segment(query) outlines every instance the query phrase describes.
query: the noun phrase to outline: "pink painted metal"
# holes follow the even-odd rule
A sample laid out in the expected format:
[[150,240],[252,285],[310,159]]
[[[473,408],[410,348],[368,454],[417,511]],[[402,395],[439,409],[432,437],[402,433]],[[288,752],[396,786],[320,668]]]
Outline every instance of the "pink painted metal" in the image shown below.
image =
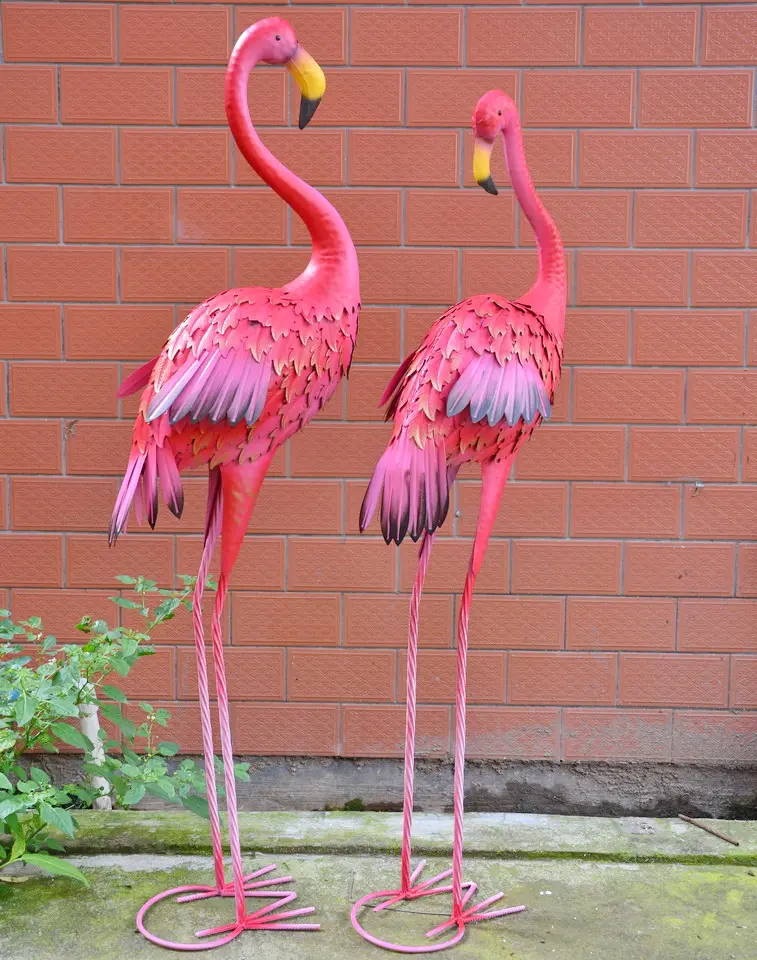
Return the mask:
[[[364,938],[381,947],[406,954],[446,949],[461,940],[467,924],[520,912],[525,906],[486,911],[505,895],[498,894],[470,907],[476,884],[463,881],[463,832],[468,626],[475,579],[481,567],[499,504],[515,455],[542,419],[548,419],[561,368],[566,302],[566,269],[562,243],[557,228],[538,198],[527,169],[517,108],[509,97],[497,90],[483,95],[474,112],[474,175],[487,192],[497,193],[488,167],[492,146],[501,132],[514,192],[535,233],[539,259],[536,283],[519,301],[508,301],[496,295],[476,295],[451,307],[434,324],[418,349],[405,358],[380,402],[389,402],[387,418],[395,422],[389,445],[377,465],[363,501],[360,524],[365,530],[379,504],[382,530],[386,543],[422,538],[418,568],[411,598],[408,645],[404,807],[400,889],[370,894],[358,901],[352,912],[353,926]],[[451,488],[460,467],[467,462],[480,463],[483,479],[480,512],[458,620],[454,770],[454,816],[452,868],[423,883],[418,882],[424,864],[410,872],[413,793],[418,625],[420,601],[435,532],[446,518]],[[404,901],[452,892],[452,917],[425,935],[432,939],[456,926],[454,938],[425,947],[399,945],[368,934],[358,919],[363,906],[380,899],[373,913]]]
[[[359,307],[359,276],[355,248],[340,215],[320,193],[290,172],[263,145],[253,127],[246,103],[249,71],[259,62],[287,65],[302,89],[300,128],[312,117],[325,85],[321,69],[299,45],[288,22],[275,16],[255,23],[237,41],[227,70],[225,97],[228,121],[239,149],[255,171],[304,220],[312,239],[312,256],[304,273],[282,288],[243,287],[222,292],[195,308],[171,335],[160,354],[123,381],[119,397],[144,389],[134,427],[133,442],[124,480],[116,500],[108,537],[112,544],[125,528],[132,501],[139,521],[144,513],[153,527],[158,513],[158,480],[170,512],[181,516],[183,500],[180,472],[203,464],[210,467],[204,546],[192,605],[203,745],[216,885],[172,889],[149,900],[138,913],[137,926],[151,942],[178,950],[202,950],[228,942],[245,930],[313,930],[319,925],[283,922],[313,912],[314,908],[280,911],[297,897],[295,893],[263,889],[292,879],[255,880],[274,866],[244,877],[242,867],[228,699],[223,649],[222,616],[230,575],[274,451],[318,413],[349,369],[357,332]],[[215,939],[198,944],[177,944],[148,932],[143,919],[156,902],[190,891],[179,903],[215,896],[235,898],[235,923],[196,935]],[[216,782],[202,607],[203,590],[219,534],[221,538],[221,571],[212,614],[212,640],[233,880],[226,882]],[[272,897],[275,902],[251,913],[246,913],[245,897]]]

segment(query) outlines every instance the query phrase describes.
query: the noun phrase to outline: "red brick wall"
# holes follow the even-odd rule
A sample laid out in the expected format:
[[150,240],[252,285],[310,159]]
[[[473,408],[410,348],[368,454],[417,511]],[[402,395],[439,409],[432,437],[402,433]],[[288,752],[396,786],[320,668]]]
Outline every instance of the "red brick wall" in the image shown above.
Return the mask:
[[[134,403],[115,400],[116,383],[137,363],[152,355],[188,305],[230,284],[277,284],[294,275],[307,259],[305,231],[235,155],[224,121],[221,80],[233,39],[247,24],[273,10],[290,17],[305,44],[327,69],[329,90],[314,123],[304,135],[289,126],[294,105],[283,70],[260,69],[251,84],[253,115],[275,152],[327,192],[345,215],[359,248],[365,308],[353,377],[322,417],[277,458],[236,571],[229,656],[237,749],[243,752],[396,755],[401,750],[404,643],[414,548],[388,549],[376,535],[356,536],[356,514],[366,479],[387,435],[375,406],[388,375],[443,305],[473,291],[519,295],[535,272],[532,238],[507,191],[496,202],[471,186],[469,118],[477,96],[495,84],[514,95],[522,108],[530,166],[566,240],[571,278],[566,369],[553,424],[540,430],[519,460],[481,579],[472,624],[470,746],[473,756],[754,761],[757,756],[757,600],[757,407],[757,274],[754,188],[757,184],[754,71],[757,54],[756,6],[574,5],[404,6],[25,3],[3,0],[0,112],[2,126],[0,368],[0,567],[17,613],[41,613],[65,638],[82,612],[105,613],[116,572],[145,572],[165,581],[197,567],[205,480],[189,479],[186,517],[105,546],[104,529],[126,454]],[[421,746],[425,754],[444,755],[450,746],[454,614],[476,516],[477,481],[468,473],[457,485],[455,510],[433,559],[423,623]],[[198,748],[193,662],[187,621],[171,627],[128,686],[133,695],[172,705],[183,746]]]

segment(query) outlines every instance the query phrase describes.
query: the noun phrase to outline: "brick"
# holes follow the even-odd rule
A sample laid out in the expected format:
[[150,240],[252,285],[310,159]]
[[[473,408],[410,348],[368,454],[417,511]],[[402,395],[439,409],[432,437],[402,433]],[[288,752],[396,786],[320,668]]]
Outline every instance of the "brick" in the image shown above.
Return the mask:
[[377,701],[394,701],[395,669],[395,653],[386,651],[331,651],[295,650],[289,652],[287,666],[288,696],[290,700]]
[[472,607],[470,641],[471,647],[499,649],[561,649],[563,645],[564,629],[564,601],[560,598],[505,596],[488,596],[478,594]]
[[176,654],[173,648],[161,648],[150,656],[140,657],[134,665],[128,676],[124,678],[117,676],[116,684],[129,698],[142,700],[165,699],[173,699],[176,695]]
[[697,9],[675,10],[613,10],[588,8],[585,13],[583,63],[587,65],[691,65],[696,64],[698,32],[698,13]]
[[[166,728],[161,728],[161,737],[179,744],[183,753],[201,754],[203,749],[201,734],[201,722],[198,704],[154,701],[151,705],[156,709],[163,708],[168,710],[171,715]],[[144,720],[144,714],[136,704],[126,704],[121,712],[138,724]],[[218,730],[217,713],[213,705],[211,716],[216,754],[220,754],[220,738]]]
[[5,133],[6,167],[8,181],[61,183],[66,182],[115,183],[115,130],[79,128],[71,129],[43,127],[7,127]]
[[178,189],[177,239],[184,242],[199,243],[284,243],[286,238],[286,215],[284,203],[271,191],[250,190],[246,189],[222,190]]
[[512,194],[504,194],[494,210],[488,196],[481,192],[473,192],[469,190],[447,191],[423,191],[407,191],[405,202],[405,238],[407,244],[448,245],[452,243],[466,245],[499,244],[515,244],[515,201]]
[[222,130],[194,130],[188,129],[154,130],[127,129],[120,132],[121,168],[121,179],[123,183],[209,184],[227,184],[229,180],[229,154],[227,133]]
[[[501,89],[515,100],[517,88],[517,73],[512,70],[480,70],[469,68],[457,71],[412,68],[407,70],[407,126],[440,126],[467,127],[470,123],[473,109],[482,92],[488,89]],[[443,116],[439,115],[440,90],[444,90],[444,107]]]
[[[473,540],[462,540],[440,539],[435,544],[423,591],[431,593],[461,592],[465,581]],[[506,589],[509,567],[509,543],[493,540],[489,545],[476,585],[479,592],[502,593]],[[400,549],[400,589],[409,592],[415,579],[418,547],[411,543],[405,543]]]
[[13,300],[101,300],[116,299],[116,267],[115,250],[108,248],[32,247],[19,246],[9,248],[7,255],[8,281],[8,297]]
[[172,63],[183,64],[225,63],[229,57],[230,11],[224,7],[177,7],[162,5],[158,6],[122,6],[118,8],[119,52],[121,63]]
[[0,469],[3,473],[14,474],[55,474],[60,472],[62,467],[62,457],[61,430],[59,422],[38,420],[2,419],[0,423]]
[[369,477],[389,437],[389,428],[383,425],[372,426],[353,424],[313,424],[294,438],[291,449],[291,472],[293,476],[360,477]]
[[739,431],[735,429],[667,428],[631,428],[629,452],[629,478],[633,480],[702,480],[716,481],[733,480],[737,478],[738,465]]
[[280,7],[261,7],[236,7],[234,30],[237,37],[252,24],[265,17],[286,15],[286,19],[294,29],[298,39],[312,56],[322,65],[346,63],[347,25],[347,11],[332,7],[311,7],[303,9],[289,9],[282,11]]
[[50,305],[0,304],[0,339],[4,343],[3,352],[6,359],[59,359],[61,355],[61,320],[59,307]]
[[277,646],[334,646],[339,644],[340,634],[340,604],[338,595],[262,594],[235,592],[232,596],[232,637],[234,645]]
[[[374,191],[351,188],[347,190],[323,190],[324,194],[335,207],[343,219],[355,244],[399,244],[401,239],[402,201],[400,190],[388,190]],[[296,217],[292,217],[292,242],[310,245],[311,241],[306,226]],[[361,340],[364,335],[361,316]]]
[[652,247],[672,246],[677,247],[743,247],[746,242],[747,198],[746,193],[642,194],[637,197],[635,241],[639,246]]
[[616,543],[601,543],[516,541],[513,550],[512,590],[519,593],[548,593],[611,594],[619,592],[620,575],[621,545]]
[[508,699],[511,704],[564,704],[609,705],[615,702],[616,672],[617,661],[615,655],[603,654],[514,652],[509,655]]
[[[342,710],[342,755],[348,757],[403,757],[405,734],[405,709],[400,706],[345,705]],[[418,711],[415,747],[417,756],[446,756],[450,751],[450,712],[448,707],[421,707]]]
[[[229,699],[251,701],[259,700],[272,701],[285,699],[285,676],[286,656],[284,650],[237,650],[224,650],[224,655]],[[198,696],[196,655],[194,649],[179,648],[177,652],[177,696],[182,699],[197,700]],[[208,649],[206,656],[211,698],[216,698],[216,686],[211,653]]]
[[15,66],[5,65],[0,67],[0,84],[3,94],[0,115],[0,122],[46,122],[53,123],[57,121],[58,110],[57,101],[57,80],[55,68],[42,66]]
[[[628,246],[630,241],[630,194],[609,192],[593,193],[574,191],[570,193],[542,192],[540,198],[557,225],[564,243],[569,246]],[[520,244],[531,245],[535,242],[533,232],[522,210],[520,216]]]
[[468,15],[467,46],[468,63],[475,66],[509,64],[558,65],[578,63],[579,15],[577,9],[544,11],[472,9]]
[[115,61],[114,6],[94,4],[79,5],[69,4],[52,6],[46,3],[4,3],[2,12],[4,57],[6,61],[47,61],[55,63],[63,61]]
[[716,9],[708,8],[704,10],[702,64],[742,64],[752,67],[757,57],[757,12],[748,7],[742,8]]
[[396,553],[378,539],[350,540],[344,541],[313,538],[293,539],[289,542],[289,571],[288,588],[296,590],[347,590],[387,592],[395,587]]
[[525,71],[523,79],[523,104],[522,115],[524,124],[528,126],[566,126],[575,127],[610,126],[629,127],[633,125],[634,75],[632,71],[617,71],[611,72],[583,70],[579,72],[567,71]]
[[[561,537],[565,535],[567,516],[567,487],[562,484],[526,483],[509,483],[505,489],[501,506],[492,530],[493,536],[548,536]],[[464,536],[474,536],[478,520],[481,488],[479,483],[462,482],[457,484],[457,534]]]
[[253,248],[237,248],[233,254],[233,280],[236,286],[258,285],[274,287],[284,285],[302,273],[309,262],[310,250],[291,248],[287,249],[277,248],[251,247]]
[[[113,416],[116,411],[117,370],[114,364],[95,364],[55,363],[15,363],[10,370],[11,411],[14,416]],[[40,391],[40,384],[44,384],[44,390]]]
[[757,176],[757,131],[732,133],[719,131],[701,131],[697,137],[697,146],[695,180],[698,186],[724,187],[739,186],[752,186]]
[[701,489],[687,488],[684,500],[685,509],[684,530],[686,538],[737,540],[757,536],[757,488],[749,486],[719,486],[706,485]]
[[457,299],[458,258],[455,250],[431,250],[425,251],[364,249],[359,250],[359,258],[361,278],[361,292],[366,301],[376,303],[429,303],[433,302],[450,303]]
[[751,122],[752,86],[752,74],[746,71],[692,71],[670,72],[641,72],[639,80],[639,126],[664,126],[730,127],[749,126]]
[[672,712],[668,710],[619,710],[579,709],[564,710],[563,727],[563,756],[565,760],[619,760],[670,761],[672,748]]
[[[537,255],[535,251],[529,250],[508,251],[467,250],[463,251],[463,297],[479,294],[487,288],[497,290],[499,295],[515,299],[524,294],[535,282],[537,270]],[[566,263],[568,275],[568,287],[571,287],[573,268],[572,251],[566,253]]]
[[559,755],[559,711],[551,709],[534,709],[511,707],[474,707],[467,710],[467,728],[466,755],[473,758],[492,759],[522,758],[527,759],[556,759]]
[[634,318],[634,360],[635,364],[689,366],[742,365],[744,353],[744,316],[741,311],[717,312],[713,311],[676,313],[659,311],[647,312],[636,311]]
[[[176,111],[178,123],[188,125],[226,125],[227,121],[224,102],[225,68],[180,68],[176,68]],[[252,71],[248,85],[248,106],[254,119],[255,125],[286,124],[286,103],[287,81],[286,72],[279,70]]]
[[462,11],[454,9],[422,10],[377,10],[355,9],[351,14],[350,37],[350,49],[351,63],[359,65],[382,64],[396,65],[435,65],[456,66],[462,64]]
[[736,592],[738,596],[757,596],[757,545],[751,544],[740,544],[738,550],[738,576]]
[[57,242],[59,237],[58,192],[55,187],[30,187],[0,186],[0,239],[13,242],[24,241],[40,241]]
[[754,422],[754,404],[757,399],[757,371],[743,372],[732,371],[724,372],[712,372],[696,369],[689,374],[687,393],[687,420],[692,423],[714,423],[721,422],[750,424]]
[[518,454],[515,470],[518,479],[550,479],[605,480],[622,479],[625,460],[625,429],[621,427],[600,427],[590,428],[570,426],[543,426]]
[[589,598],[569,598],[567,605],[567,648],[572,649],[607,650],[671,650],[675,648],[676,626],[676,601],[671,599],[649,599],[621,598],[617,600]]
[[347,404],[347,416],[350,421],[377,421],[383,419],[377,400],[394,372],[394,366],[353,366],[350,375]]
[[743,432],[743,479],[749,481],[754,481],[757,477],[757,432],[746,428]]
[[329,756],[336,755],[338,746],[339,707],[335,704],[318,705],[276,704],[257,705],[241,703],[233,705],[232,722],[235,750],[240,754],[280,756]]
[[705,595],[716,596],[730,595],[733,591],[733,582],[735,551],[732,544],[711,544],[647,543],[626,543],[624,582],[625,592],[630,595],[677,596]]
[[577,299],[579,303],[590,305],[617,305],[622,306],[632,303],[638,305],[682,305],[686,303],[688,288],[688,254],[684,252],[657,252],[653,254],[639,251],[618,252],[581,251],[578,258],[578,276]]
[[[379,596],[366,594],[345,595],[344,604],[344,645],[350,647],[391,647],[404,648],[408,641],[408,624],[409,598],[404,595]],[[453,625],[452,597],[427,595],[422,598],[420,616],[419,645],[425,647],[449,647],[452,639]]]
[[342,494],[340,482],[328,481],[307,481],[269,478],[263,486],[253,524],[255,531],[265,533],[323,533],[328,534],[341,531]]
[[682,419],[684,395],[684,371],[629,371],[577,370],[574,375],[573,416],[576,421],[607,422],[661,422],[678,423]]
[[732,667],[730,687],[730,706],[741,708],[757,707],[757,657],[735,656],[732,660]]
[[565,362],[587,364],[625,364],[629,357],[629,311],[569,310],[566,321],[569,335],[565,348]]
[[11,482],[11,527],[18,530],[48,530],[54,532],[62,530],[73,530],[99,532],[103,526],[103,522],[111,511],[116,492],[115,481],[108,479],[80,479],[58,478],[52,479],[30,478],[14,478]]
[[38,615],[42,617],[44,632],[51,633],[61,642],[74,642],[82,640],[83,634],[75,628],[85,614],[115,624],[118,620],[118,610],[109,600],[109,593],[89,590],[76,591],[71,589],[55,590],[13,589],[12,610],[17,619]]
[[222,248],[196,250],[188,249],[167,249],[159,248],[125,248],[121,255],[121,292],[125,299],[135,301],[175,301],[181,298],[192,298],[200,302],[219,290],[228,289],[230,282],[228,252]]
[[[123,421],[90,421],[77,419],[75,423],[64,424],[67,472],[74,475],[123,475],[131,444],[133,427],[131,423]],[[56,424],[56,432],[61,428]]]
[[63,553],[62,540],[60,536],[26,534],[22,535],[6,534],[0,537],[0,568],[3,572],[4,580],[15,587],[61,587],[63,583]]
[[432,324],[437,320],[440,314],[446,307],[441,308],[419,309],[405,309],[404,338],[403,356],[420,345]]
[[349,183],[356,185],[392,186],[401,183],[411,186],[456,186],[459,179],[459,133],[455,131],[402,131],[392,132],[357,130],[349,133]]
[[63,66],[61,70],[61,120],[65,123],[110,123],[170,124],[173,120],[173,77],[170,68],[86,67]]
[[671,187],[689,186],[690,181],[692,137],[690,132],[614,131],[586,131],[580,132],[579,181],[580,186]]
[[[277,590],[283,589],[285,578],[285,546],[283,538],[254,536],[248,536],[244,540],[230,580],[232,589]],[[177,571],[196,571],[199,565],[202,549],[202,537],[182,537],[177,540]],[[218,576],[220,551],[216,551],[211,568],[211,576]],[[255,521],[253,517],[250,527],[253,531]]]
[[86,187],[70,187],[63,190],[64,240],[69,243],[132,242],[171,242],[173,233],[173,198],[171,189],[137,189]]
[[[327,91],[311,123],[314,126],[403,126],[403,71],[396,69],[334,69],[328,71]],[[291,122],[296,122],[299,110],[299,98],[293,95],[290,99]]]
[[659,706],[696,706],[703,707],[726,706],[728,694],[728,658],[724,656],[638,653],[620,655],[619,700],[621,704]]
[[709,253],[699,252],[694,254],[692,289],[692,303],[701,306],[751,306],[757,296],[757,252],[744,254],[730,253]]
[[[572,131],[536,131],[524,131],[523,138],[525,151],[530,174],[535,186],[572,186],[575,181],[576,134]],[[506,187],[510,181],[504,157],[504,151],[495,149],[492,155],[491,164],[492,175],[497,185]],[[466,186],[476,186],[473,176],[472,158],[474,142],[472,137],[466,136],[463,141],[464,160],[463,165],[463,181]]]
[[711,600],[703,599],[679,600],[678,629],[678,648],[683,651],[750,652],[755,649],[755,627],[757,611],[757,601],[741,599]]
[[679,488],[657,485],[593,484],[575,484],[572,489],[571,500],[571,535],[575,537],[678,537],[680,532],[681,493]]
[[[303,133],[298,130],[265,131],[264,142],[277,158],[301,178],[316,186],[342,186],[346,180],[346,134],[342,131],[310,130],[306,131],[307,149],[303,149]],[[251,169],[238,150],[234,147],[234,183],[261,185],[261,180]]]
[[[468,654],[466,695],[468,703],[505,703],[505,685],[506,663],[504,652],[485,652],[473,651]],[[454,703],[456,691],[457,651],[424,651],[418,662],[418,698],[419,702]],[[400,665],[399,700],[404,701],[406,697],[406,656],[400,654]]]
[[174,325],[172,308],[168,306],[108,305],[67,305],[64,309],[66,356],[71,359],[112,359],[145,361],[157,354]]
[[681,711],[674,716],[673,761],[684,761],[689,760],[697,762],[714,761],[718,763],[752,763],[757,744],[757,714],[746,714],[700,711],[689,713]]

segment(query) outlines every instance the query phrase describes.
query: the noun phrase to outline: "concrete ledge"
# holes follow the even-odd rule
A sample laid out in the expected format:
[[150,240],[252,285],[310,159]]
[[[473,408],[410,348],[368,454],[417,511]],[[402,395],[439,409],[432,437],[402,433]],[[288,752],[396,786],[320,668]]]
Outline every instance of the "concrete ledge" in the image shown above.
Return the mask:
[[[575,859],[631,863],[665,863],[757,866],[757,821],[705,821],[740,843],[738,848],[678,819],[626,818],[591,818],[549,815],[501,813],[466,815],[466,855],[484,859]],[[239,814],[243,850],[271,854],[392,854],[400,851],[401,815],[393,813],[354,812],[260,812]],[[101,812],[87,811],[76,814],[81,828],[75,840],[65,842],[68,855],[103,854],[205,854],[211,849],[207,822],[185,811],[127,811]],[[451,853],[452,816],[439,814],[416,814],[413,851],[420,856],[447,856]]]

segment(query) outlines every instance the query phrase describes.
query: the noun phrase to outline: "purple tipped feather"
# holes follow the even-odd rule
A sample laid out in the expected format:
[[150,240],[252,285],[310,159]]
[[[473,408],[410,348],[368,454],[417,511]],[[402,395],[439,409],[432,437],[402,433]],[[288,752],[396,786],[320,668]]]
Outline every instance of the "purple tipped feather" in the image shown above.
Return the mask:
[[535,365],[529,359],[524,363],[516,356],[510,357],[502,366],[492,352],[486,352],[470,361],[450,391],[447,401],[447,416],[455,416],[469,406],[471,419],[475,424],[486,419],[492,427],[504,420],[512,427],[522,418],[526,424],[530,424],[538,411],[545,420],[551,416],[551,406],[547,390]]

